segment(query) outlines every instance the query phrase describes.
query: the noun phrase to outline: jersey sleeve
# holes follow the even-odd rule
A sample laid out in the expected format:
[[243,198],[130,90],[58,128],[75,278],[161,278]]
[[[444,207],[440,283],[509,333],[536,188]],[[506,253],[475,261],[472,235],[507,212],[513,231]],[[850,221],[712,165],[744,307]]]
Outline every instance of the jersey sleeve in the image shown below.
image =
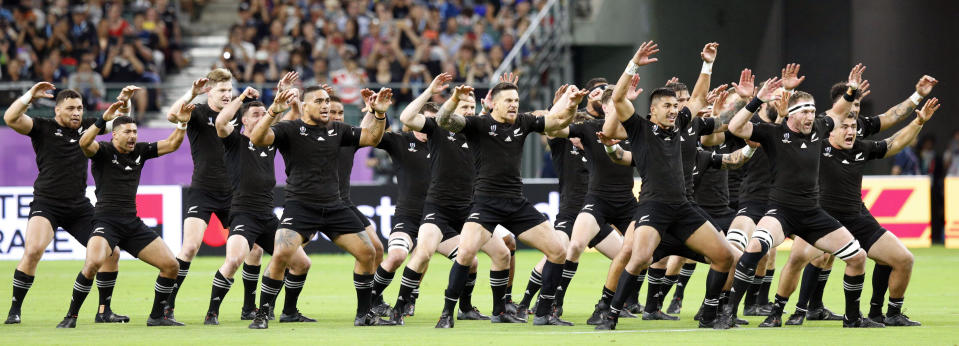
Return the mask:
[[716,126],[715,118],[711,118],[695,117],[693,121],[699,123],[699,130],[697,135],[702,136],[709,135],[715,132]]
[[282,121],[272,125],[271,128],[274,134],[274,138],[273,145],[277,147],[285,147],[290,135],[291,130],[295,126],[293,122],[289,121]]
[[203,113],[200,108],[206,105],[198,104],[191,113],[191,116],[187,123],[190,127],[202,125],[204,120],[200,118],[202,118]]
[[[44,118],[33,118],[33,124],[30,130],[27,135],[34,140],[38,140],[44,138],[41,134],[45,132],[49,127],[50,119]],[[23,116],[27,116],[25,113]]]
[[97,152],[95,152],[93,156],[90,157],[90,160],[94,162],[101,162],[108,161],[113,158],[110,158],[110,151],[112,147],[112,143],[108,141],[99,141],[98,144],[99,144]]
[[706,162],[707,160],[707,167],[714,169],[721,169],[723,162],[723,155],[715,152],[709,151],[703,151],[707,157]]
[[424,133],[430,136],[433,136],[434,131],[436,131],[439,127],[436,121],[433,117],[426,117],[423,125],[420,132]]
[[384,150],[392,155],[395,151],[396,145],[400,136],[400,135],[390,132],[385,132],[380,142],[376,146],[376,148]]
[[643,123],[644,121],[639,115],[634,113],[630,118],[622,122],[622,125],[627,133],[627,138],[634,138],[634,135],[642,130]]
[[465,124],[460,133],[462,133],[468,137],[480,132],[485,123],[484,117],[480,116],[466,116],[465,119]]
[[543,133],[545,130],[545,116],[536,116],[531,113],[523,113],[522,116],[527,119],[524,122],[526,132],[534,132]]
[[832,117],[828,116],[824,116],[815,120],[815,124],[821,126],[824,132],[826,137],[828,137],[830,132],[834,129],[835,123]]
[[155,158],[159,156],[158,151],[158,147],[157,142],[140,142],[136,144],[135,149],[136,152],[143,157],[144,160],[147,160]]
[[569,125],[568,130],[568,138],[584,138],[587,129],[584,123],[574,123]]
[[221,138],[221,142],[222,142],[225,148],[229,148],[234,145],[237,141],[238,140],[239,132],[237,131],[232,131],[228,136]]
[[857,135],[861,137],[867,137],[880,132],[881,122],[878,116],[871,116],[867,117],[858,117],[859,127]]
[[861,143],[867,160],[881,159],[884,158],[888,151],[888,146],[885,140],[881,140],[877,141],[871,140],[862,140]]
[[359,147],[359,144],[363,129],[359,127],[355,127],[348,125],[344,123],[337,122],[335,126],[339,128],[338,130],[343,136],[340,143],[340,147]]
[[763,145],[767,145],[772,142],[772,137],[775,136],[777,125],[775,125],[763,122],[754,123],[752,133],[749,139],[753,141],[758,142]]

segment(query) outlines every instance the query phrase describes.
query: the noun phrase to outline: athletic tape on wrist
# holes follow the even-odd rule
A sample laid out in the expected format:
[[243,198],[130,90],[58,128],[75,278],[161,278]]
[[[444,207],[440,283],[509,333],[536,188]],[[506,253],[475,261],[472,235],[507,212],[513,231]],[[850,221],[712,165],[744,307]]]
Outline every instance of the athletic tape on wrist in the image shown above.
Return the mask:
[[631,60],[630,60],[625,71],[625,73],[630,75],[634,75],[638,74],[639,65],[638,65]]
[[605,146],[606,152],[612,154],[610,153],[615,153],[617,150],[621,148],[619,145],[620,144],[615,144],[612,146]]
[[712,71],[712,67],[713,63],[711,62],[706,62],[704,61],[702,66],[701,73],[702,74],[706,74],[711,75]]
[[180,130],[186,130],[187,128],[187,123],[185,122],[177,122],[176,128]]
[[30,106],[30,103],[31,105],[33,99],[31,94],[28,92],[19,97],[18,100],[19,101],[26,106]]
[[754,154],[755,150],[753,147],[747,145],[743,150],[742,152],[745,157],[750,158]]
[[919,105],[923,98],[918,92],[914,92],[909,98],[909,100],[917,106]]

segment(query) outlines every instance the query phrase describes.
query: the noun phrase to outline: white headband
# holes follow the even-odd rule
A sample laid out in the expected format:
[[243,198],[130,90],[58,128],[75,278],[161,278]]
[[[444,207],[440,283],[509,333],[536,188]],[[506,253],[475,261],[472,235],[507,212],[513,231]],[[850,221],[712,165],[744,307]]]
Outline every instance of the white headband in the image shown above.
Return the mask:
[[815,103],[813,102],[806,102],[804,103],[797,104],[787,110],[789,115],[790,115],[797,112],[807,110],[811,110],[815,111]]

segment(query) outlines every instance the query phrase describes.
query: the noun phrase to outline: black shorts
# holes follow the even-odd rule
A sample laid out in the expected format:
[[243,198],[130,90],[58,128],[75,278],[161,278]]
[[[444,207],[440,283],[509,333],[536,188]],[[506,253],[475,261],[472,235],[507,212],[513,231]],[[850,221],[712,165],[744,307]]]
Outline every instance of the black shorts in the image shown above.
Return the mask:
[[50,223],[54,232],[60,227],[62,228],[81,244],[86,247],[93,225],[94,208],[90,202],[86,199],[78,201],[69,207],[63,207],[61,202],[53,203],[47,200],[39,198],[35,198],[30,204],[30,218],[35,217],[42,217],[47,219]]
[[488,232],[493,232],[497,225],[501,225],[516,236],[540,224],[547,221],[546,217],[534,207],[525,197],[498,197],[475,195],[473,201],[469,215],[465,221],[480,223]]
[[274,243],[276,231],[279,225],[279,221],[273,213],[264,214],[244,212],[237,211],[231,214],[231,218],[229,222],[230,227],[229,236],[239,235],[245,238],[250,248],[255,244],[259,245],[265,252],[272,255],[274,247]]
[[287,200],[280,222],[279,227],[292,230],[302,235],[304,243],[308,243],[318,231],[323,233],[331,240],[340,235],[364,232],[363,224],[349,206],[341,202],[324,206],[316,206],[294,200]]
[[422,218],[422,216],[397,214],[392,217],[393,222],[393,226],[390,232],[391,235],[395,233],[402,233],[406,234],[415,242],[418,236],[418,232]]
[[367,216],[365,215],[360,211],[358,209],[354,204],[350,203],[348,205],[357,217],[363,224],[364,229],[368,227],[372,226],[372,224]]
[[184,219],[193,217],[198,218],[209,224],[211,214],[216,214],[221,223],[230,221],[230,209],[232,201],[232,192],[223,193],[206,190],[199,188],[188,188],[187,195],[183,205],[184,209],[183,213]]
[[419,225],[428,224],[432,224],[439,228],[443,236],[442,241],[445,241],[459,235],[461,232],[466,219],[469,215],[471,207],[469,204],[441,204],[436,202],[424,201],[423,217]]
[[788,237],[794,235],[799,237],[808,243],[812,245],[821,238],[843,226],[834,218],[828,214],[820,207],[807,210],[800,210],[782,207],[771,203],[765,215],[776,219],[780,222],[784,235]]
[[702,263],[706,263],[705,257],[686,246],[684,242],[673,235],[668,233],[660,233],[661,237],[660,243],[654,251],[653,256],[652,263],[655,263],[668,256],[678,256],[697,261]]
[[758,224],[759,220],[764,216],[768,208],[766,201],[747,200],[745,201],[740,201],[738,206],[739,208],[737,212],[736,211],[736,216],[746,216],[750,218],[753,222]]
[[139,252],[160,236],[154,231],[144,224],[140,218],[132,215],[128,216],[113,216],[99,215],[94,217],[93,226],[93,230],[89,236],[100,236],[106,239],[111,249],[118,246],[135,257],[138,257]]
[[[555,230],[565,233],[568,237],[572,238],[572,233],[577,215],[557,215],[554,225]],[[600,228],[598,233],[587,244],[589,248],[593,248],[613,232],[615,230],[608,224],[599,224]],[[624,228],[623,232],[625,232]]]
[[717,229],[724,233],[728,230],[733,220],[737,216],[737,212],[727,206],[705,207],[701,206],[701,209],[706,212],[710,220]]
[[859,243],[864,250],[868,252],[872,245],[879,240],[879,238],[887,232],[878,222],[864,206],[859,213],[840,213],[827,211],[828,214],[833,217],[848,230]]
[[628,195],[623,198],[609,198],[604,196],[592,194],[588,194],[585,198],[584,205],[580,212],[589,214],[594,216],[599,225],[608,224],[615,226],[621,232],[625,233],[629,225],[633,220],[633,214],[637,211],[638,204],[637,200]]
[[683,243],[698,229],[709,221],[704,216],[705,213],[687,201],[676,203],[666,203],[654,201],[648,201],[640,203],[634,217],[636,224],[636,228],[643,226],[651,226],[659,233],[661,238],[665,238],[665,234],[670,234]]

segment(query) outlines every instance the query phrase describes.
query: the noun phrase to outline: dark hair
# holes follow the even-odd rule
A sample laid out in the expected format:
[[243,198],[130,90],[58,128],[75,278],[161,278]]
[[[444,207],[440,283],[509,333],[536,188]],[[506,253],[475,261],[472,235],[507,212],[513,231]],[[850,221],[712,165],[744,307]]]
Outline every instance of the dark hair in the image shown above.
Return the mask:
[[244,117],[247,113],[250,108],[257,107],[266,107],[262,102],[258,101],[252,101],[243,104],[240,109],[240,113],[241,117]]
[[65,89],[58,92],[56,96],[55,101],[56,105],[60,105],[63,100],[70,99],[82,99],[82,95],[78,92],[72,89]]
[[596,86],[600,84],[609,84],[606,78],[598,77],[597,78],[593,78],[588,81],[585,86],[587,90],[591,90]]
[[673,90],[663,87],[655,89],[650,95],[649,102],[651,106],[654,102],[654,101],[662,97],[676,97],[676,93]]
[[321,86],[317,85],[313,85],[315,86],[310,86],[304,89],[303,93],[301,95],[301,101],[304,101],[307,94],[321,90],[324,90]]
[[[840,82],[833,85],[830,90],[830,98],[833,103],[838,102],[839,98],[840,98],[845,94],[848,87],[845,82]],[[854,92],[853,97],[857,99],[860,97],[860,90],[856,89]]]
[[335,95],[330,95],[330,102],[333,103],[342,103],[342,102],[341,98]]
[[604,104],[608,103],[611,98],[614,89],[608,88],[603,91],[603,92],[600,99],[602,104]]
[[507,82],[501,82],[497,84],[491,89],[490,96],[491,98],[495,98],[498,93],[502,91],[511,90],[518,90],[518,88],[515,84]]
[[133,124],[136,125],[137,123],[135,119],[129,116],[121,116],[113,120],[113,130],[115,131],[120,128],[121,125],[129,124]]
[[666,84],[664,88],[671,90],[675,93],[677,94],[683,91],[687,91],[688,93],[688,87],[684,83],[678,82],[672,82],[674,83],[670,83]]
[[434,102],[427,102],[419,111],[419,113],[428,113],[426,112],[432,113],[436,113],[440,110],[439,109],[438,105]]

